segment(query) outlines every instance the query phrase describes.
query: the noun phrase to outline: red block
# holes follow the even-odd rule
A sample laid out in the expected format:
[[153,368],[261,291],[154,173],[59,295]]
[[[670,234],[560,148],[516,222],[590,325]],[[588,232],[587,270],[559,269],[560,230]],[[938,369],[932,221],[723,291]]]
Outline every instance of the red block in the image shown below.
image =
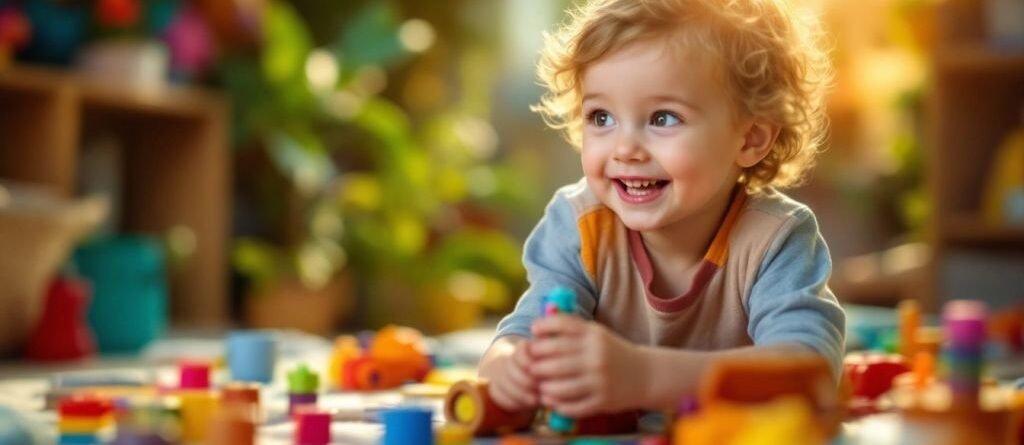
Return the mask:
[[61,417],[83,417],[90,418],[101,417],[112,412],[114,407],[112,401],[107,398],[86,394],[84,395],[75,395],[61,400],[58,404],[58,412]]
[[895,379],[898,375],[911,371],[903,357],[898,355],[872,354],[850,354],[844,361],[844,369],[851,383],[852,395],[856,397],[862,397],[873,400],[891,389]]

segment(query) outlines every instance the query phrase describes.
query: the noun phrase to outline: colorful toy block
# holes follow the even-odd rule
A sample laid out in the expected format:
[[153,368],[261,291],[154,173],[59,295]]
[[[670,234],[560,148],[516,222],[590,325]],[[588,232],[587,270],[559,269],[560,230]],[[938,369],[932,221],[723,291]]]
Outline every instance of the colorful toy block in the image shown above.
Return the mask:
[[381,445],[433,445],[434,439],[431,423],[432,414],[430,409],[415,407],[389,409],[382,413],[381,417],[384,424],[384,434]]
[[211,418],[219,407],[219,400],[216,394],[206,391],[186,391],[179,393],[181,412],[181,439],[187,443],[196,443],[206,440]]
[[237,331],[229,334],[226,343],[228,365],[230,370],[231,378],[236,381],[255,382],[266,384],[272,382],[275,363],[275,347],[273,338],[270,333],[257,331]]
[[319,388],[319,376],[303,364],[301,364],[287,375],[289,394],[289,414],[293,413],[298,406],[313,405],[317,404],[317,392]]
[[464,426],[456,424],[446,424],[439,429],[436,435],[436,439],[437,445],[472,445],[473,435],[471,430]]
[[210,378],[211,366],[209,362],[193,360],[184,360],[179,363],[179,388],[186,390],[204,390],[210,388]]
[[112,424],[112,415],[114,411],[114,405],[110,399],[88,394],[78,394],[61,400],[58,405],[58,444],[96,444],[100,443],[99,433]]
[[330,430],[331,420],[331,414],[325,411],[320,410],[310,406],[297,407],[294,417],[296,425],[295,430],[294,441],[295,445],[327,445],[331,440],[331,434]]
[[209,424],[205,443],[213,445],[254,445],[256,436],[256,419],[252,410],[241,408],[237,406],[223,406],[208,420]]
[[911,371],[907,361],[902,355],[874,353],[850,353],[844,360],[844,368],[846,375],[850,382],[853,396],[874,400],[891,389],[897,376]]

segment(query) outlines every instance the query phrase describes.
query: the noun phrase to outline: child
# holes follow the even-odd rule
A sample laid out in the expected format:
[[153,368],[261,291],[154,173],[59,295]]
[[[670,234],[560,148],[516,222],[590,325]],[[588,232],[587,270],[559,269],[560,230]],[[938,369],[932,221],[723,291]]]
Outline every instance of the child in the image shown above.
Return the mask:
[[[492,397],[500,406],[513,411],[544,405],[574,417],[633,409],[669,409],[694,390],[703,372],[720,357],[810,353],[823,355],[838,376],[844,341],[845,315],[827,285],[832,263],[811,211],[775,189],[796,184],[811,163],[824,129],[823,95],[831,74],[827,55],[816,46],[814,20],[798,18],[783,0],[598,0],[582,7],[568,24],[547,40],[538,72],[548,91],[537,109],[552,127],[565,130],[571,142],[580,149],[585,179],[558,190],[526,243],[524,257],[530,285],[513,312],[500,322],[495,341],[480,363],[480,375],[491,380]],[[557,286],[568,286],[577,292],[578,317],[560,315],[541,319],[539,304],[544,295]]]

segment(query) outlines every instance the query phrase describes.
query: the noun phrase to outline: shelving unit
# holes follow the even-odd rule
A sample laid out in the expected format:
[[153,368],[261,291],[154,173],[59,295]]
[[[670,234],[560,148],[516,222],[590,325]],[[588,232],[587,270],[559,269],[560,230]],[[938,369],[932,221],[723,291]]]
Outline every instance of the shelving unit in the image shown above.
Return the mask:
[[174,88],[143,90],[87,79],[59,69],[15,65],[0,69],[0,177],[45,185],[65,196],[75,196],[80,145],[94,134],[114,134],[123,148],[123,205],[120,226],[126,232],[160,234],[175,226],[186,226],[196,237],[195,255],[171,276],[171,307],[173,320],[180,325],[221,325],[227,321],[227,238],[229,226],[229,188],[228,109],[223,98],[200,89]]
[[[940,13],[939,45],[933,58],[933,85],[928,100],[926,155],[929,193],[933,204],[931,225],[934,253],[929,282],[934,301],[924,302],[934,308],[943,301],[954,298],[989,298],[998,302],[1024,298],[1024,226],[998,226],[985,223],[980,215],[980,202],[994,155],[1000,143],[1012,129],[1021,125],[1021,111],[1024,106],[1024,53],[999,52],[985,45],[984,28],[981,18],[981,5],[976,1],[956,0],[948,3]],[[1005,266],[1006,273],[998,274],[1000,283],[980,282],[992,279],[980,273]],[[962,295],[973,288],[971,279],[979,280],[975,295]]]

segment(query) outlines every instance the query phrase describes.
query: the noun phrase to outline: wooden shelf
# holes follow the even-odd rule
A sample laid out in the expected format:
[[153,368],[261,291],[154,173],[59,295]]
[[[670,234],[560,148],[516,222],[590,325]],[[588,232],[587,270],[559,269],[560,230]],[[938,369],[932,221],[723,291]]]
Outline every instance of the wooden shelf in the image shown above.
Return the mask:
[[974,246],[1003,246],[1008,248],[1024,246],[1024,225],[1011,226],[1007,225],[993,225],[984,221],[979,217],[971,215],[953,215],[943,223],[941,236],[946,243],[953,245],[965,247]]
[[935,54],[936,67],[941,71],[990,73],[995,72],[1015,72],[1024,73],[1024,52],[1001,52],[982,44],[960,44],[942,48]]
[[128,112],[192,118],[206,118],[210,113],[222,112],[224,100],[220,95],[209,91],[190,87],[169,86],[158,88],[143,89],[126,87],[113,82],[94,79],[69,72],[36,66],[16,65],[0,70],[0,88],[42,93],[52,91],[56,87],[75,89],[80,95],[84,105],[114,109]]
[[189,261],[171,275],[171,311],[175,323],[191,325],[222,325],[227,319],[227,238],[229,227],[230,152],[228,144],[228,108],[221,95],[200,89],[172,87],[142,90],[88,78],[68,71],[37,66],[11,65],[0,70],[0,177],[45,185],[66,196],[73,196],[77,192],[79,151],[92,134],[112,135],[123,148],[123,193],[120,227],[123,232],[162,234],[172,228],[187,227],[195,235],[196,251]]
[[927,189],[931,206],[927,230],[932,236],[933,253],[925,286],[926,299],[921,300],[927,310],[937,310],[944,301],[965,297],[994,301],[1018,298],[1024,280],[1015,273],[995,280],[977,273],[964,260],[991,259],[992,264],[1017,261],[1015,254],[1024,250],[1024,227],[996,226],[986,223],[978,212],[998,149],[1007,135],[1020,125],[1021,110],[1024,105],[1024,53],[999,50],[988,45],[984,3],[980,0],[956,0],[935,3],[935,45],[930,57],[931,73],[928,92],[924,97],[926,115],[924,139]]

